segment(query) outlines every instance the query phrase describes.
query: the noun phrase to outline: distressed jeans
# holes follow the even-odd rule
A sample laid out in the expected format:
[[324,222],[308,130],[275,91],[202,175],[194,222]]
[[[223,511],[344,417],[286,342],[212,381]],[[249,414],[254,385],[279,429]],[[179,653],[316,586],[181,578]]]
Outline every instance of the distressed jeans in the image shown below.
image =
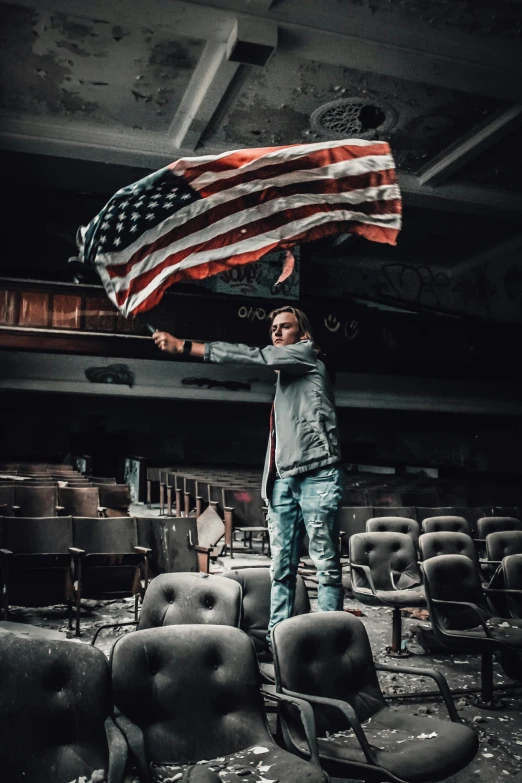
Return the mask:
[[267,637],[270,643],[271,629],[278,623],[292,616],[296,587],[296,578],[304,532],[309,536],[309,554],[317,569],[318,583],[318,611],[343,610],[343,593],[339,547],[339,518],[338,511],[342,496],[342,469],[337,465],[318,469],[308,473],[286,478],[276,478],[268,513],[268,525],[272,554],[271,575],[272,579],[270,620]]

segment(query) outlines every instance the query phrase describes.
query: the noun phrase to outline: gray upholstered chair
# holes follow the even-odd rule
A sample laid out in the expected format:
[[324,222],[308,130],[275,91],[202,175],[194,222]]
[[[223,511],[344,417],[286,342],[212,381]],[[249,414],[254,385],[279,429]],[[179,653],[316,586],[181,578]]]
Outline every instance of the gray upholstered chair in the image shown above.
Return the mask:
[[421,574],[418,567],[416,550],[412,538],[405,533],[387,532],[354,534],[350,540],[350,561],[352,576],[352,587],[354,598],[366,604],[392,607],[392,640],[387,654],[394,656],[408,656],[408,652],[402,649],[402,626],[401,609],[407,607],[422,607],[426,606]]
[[[366,629],[360,620],[344,612],[325,612],[293,617],[275,626],[273,637],[277,690],[309,701],[314,710],[318,740],[319,755],[323,769],[336,778],[381,782],[386,781],[416,783],[441,781],[463,769],[474,757],[478,749],[478,740],[474,731],[460,722],[444,678],[438,671],[374,663]],[[377,676],[377,670],[402,672],[431,678],[436,681],[452,721],[419,716],[391,710],[384,699]],[[281,708],[282,731],[288,747],[306,757],[307,751],[303,732],[290,710],[283,704]]]
[[114,703],[120,714],[115,719],[126,738],[137,765],[141,782],[181,776],[190,765],[196,764],[205,770],[246,774],[252,783],[266,779],[266,772],[260,766],[269,768],[270,779],[288,783],[322,783],[328,779],[319,767],[313,720],[309,705],[294,699],[305,717],[314,765],[285,751],[275,744],[269,731],[260,690],[260,675],[251,639],[239,629],[227,626],[181,625],[146,630],[121,637],[112,648],[111,665]]
[[69,783],[73,780],[94,780],[94,771],[104,771],[103,780],[113,783],[123,782],[127,753],[125,740],[111,719],[112,703],[109,670],[105,655],[86,645],[50,639],[21,638],[12,633],[1,633],[0,638],[0,765],[2,779],[7,783]]

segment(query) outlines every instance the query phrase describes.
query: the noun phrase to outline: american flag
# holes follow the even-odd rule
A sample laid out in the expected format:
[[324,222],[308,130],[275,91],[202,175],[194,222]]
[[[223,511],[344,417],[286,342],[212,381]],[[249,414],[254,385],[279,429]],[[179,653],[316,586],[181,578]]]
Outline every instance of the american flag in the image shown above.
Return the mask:
[[202,279],[222,272],[233,266],[254,262],[275,248],[286,248],[335,233],[355,233],[374,241],[394,244],[401,225],[401,203],[391,151],[388,143],[354,139],[348,140],[233,151],[218,155],[184,158],[118,191],[96,217],[78,232],[80,260],[96,266],[110,299],[125,316],[148,310],[158,304],[165,290],[174,283]]

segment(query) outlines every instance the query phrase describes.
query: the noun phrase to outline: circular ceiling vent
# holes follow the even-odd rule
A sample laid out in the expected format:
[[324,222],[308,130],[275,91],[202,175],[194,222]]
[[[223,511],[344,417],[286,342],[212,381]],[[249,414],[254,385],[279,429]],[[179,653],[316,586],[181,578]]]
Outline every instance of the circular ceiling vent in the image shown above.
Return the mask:
[[395,126],[397,118],[396,113],[392,108],[380,102],[375,103],[359,98],[346,98],[326,103],[313,112],[311,119],[313,128],[318,131],[335,138],[358,138],[373,139],[388,132]]

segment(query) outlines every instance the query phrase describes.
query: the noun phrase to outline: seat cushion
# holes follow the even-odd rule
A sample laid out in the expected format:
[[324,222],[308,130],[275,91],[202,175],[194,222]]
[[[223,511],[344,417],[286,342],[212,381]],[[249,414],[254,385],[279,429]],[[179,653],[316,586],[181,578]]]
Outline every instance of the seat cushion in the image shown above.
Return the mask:
[[414,588],[406,590],[388,591],[383,591],[377,590],[374,596],[369,588],[358,587],[354,592],[354,596],[363,603],[380,604],[384,603],[390,605],[402,607],[419,606],[426,606],[426,601],[424,591],[422,587]]
[[[219,779],[228,780],[230,776],[253,783],[270,780],[282,783],[324,783],[323,773],[309,763],[269,742],[263,742],[262,744],[254,745],[233,754],[200,762],[196,765],[216,773]],[[160,764],[156,763],[150,765],[151,776],[154,783],[161,783],[166,780],[175,780],[177,775],[183,773],[190,765],[177,764],[173,762]]]
[[[427,781],[442,780],[466,766],[474,757],[478,749],[478,740],[474,731],[465,725],[442,720],[413,716],[405,712],[391,711],[388,707],[384,707],[362,726],[373,751],[377,764],[398,777],[411,783],[423,783]],[[352,731],[343,731],[318,740],[320,757],[330,774],[343,774],[342,762],[362,764],[366,763],[365,757]],[[306,750],[300,742],[300,749]]]

